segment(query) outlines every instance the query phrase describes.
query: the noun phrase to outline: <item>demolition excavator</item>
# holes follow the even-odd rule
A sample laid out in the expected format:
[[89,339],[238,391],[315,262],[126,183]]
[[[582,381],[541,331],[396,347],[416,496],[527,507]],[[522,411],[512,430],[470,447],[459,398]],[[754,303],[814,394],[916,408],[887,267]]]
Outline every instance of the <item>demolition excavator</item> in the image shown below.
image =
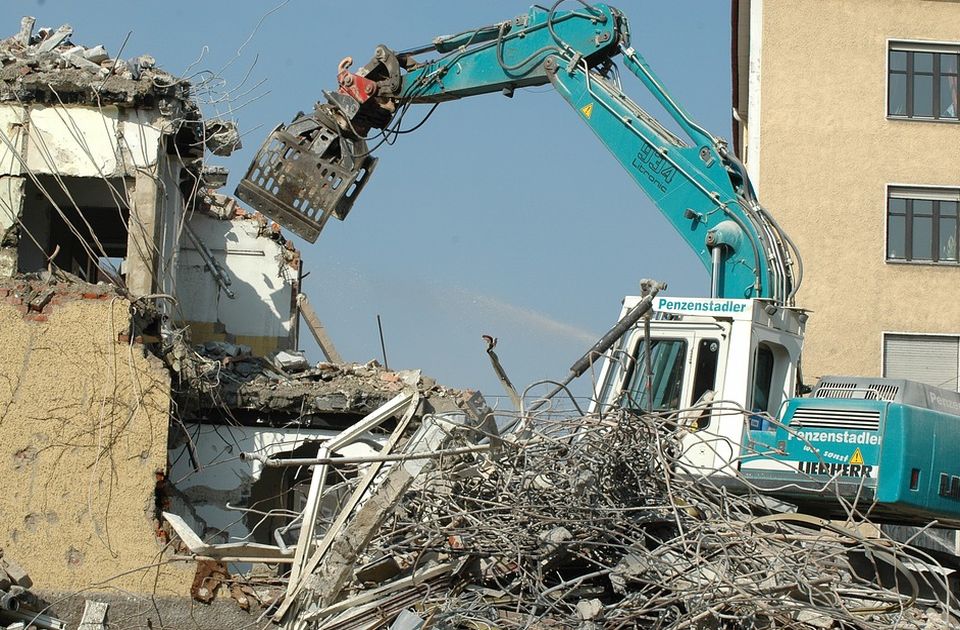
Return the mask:
[[[499,92],[509,97],[519,88],[549,84],[565,99],[696,253],[712,277],[710,297],[669,297],[652,285],[646,295],[625,298],[619,324],[571,368],[570,380],[603,356],[594,412],[617,406],[679,418],[689,429],[682,460],[687,471],[736,488],[748,484],[807,513],[827,518],[842,516],[839,505],[856,506],[876,521],[916,525],[937,521],[945,527],[960,528],[960,394],[917,383],[887,378],[823,377],[812,390],[801,385],[800,366],[806,312],[794,305],[803,270],[796,247],[756,197],[745,168],[722,141],[697,124],[670,94],[639,52],[631,47],[627,18],[614,7],[571,0],[572,10],[536,6],[514,19],[434,39],[430,44],[402,51],[378,45],[371,61],[354,71],[349,57],[338,68],[338,89],[324,93],[325,101],[271,132],[239,186],[237,196],[312,243],[331,216],[344,220],[377,165],[367,140],[394,133],[410,107]],[[634,74],[672,119],[684,138],[672,132],[623,93],[617,61]]]

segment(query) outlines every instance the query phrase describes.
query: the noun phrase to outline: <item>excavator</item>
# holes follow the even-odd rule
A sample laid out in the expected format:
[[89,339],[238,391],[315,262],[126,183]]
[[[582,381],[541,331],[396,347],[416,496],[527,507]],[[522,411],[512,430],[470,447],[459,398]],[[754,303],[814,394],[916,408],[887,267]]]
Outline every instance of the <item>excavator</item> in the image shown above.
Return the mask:
[[[712,278],[709,297],[667,297],[658,285],[647,285],[644,295],[625,298],[618,324],[572,367],[567,382],[602,358],[593,411],[601,414],[615,406],[678,417],[689,425],[682,460],[687,473],[703,475],[734,490],[746,484],[818,518],[840,518],[852,504],[876,521],[914,526],[960,527],[960,393],[897,379],[826,376],[811,388],[802,384],[800,365],[807,312],[794,304],[803,273],[797,248],[757,198],[745,168],[722,140],[698,125],[669,93],[641,54],[631,46],[628,19],[614,7],[577,0],[559,0],[548,7],[536,5],[516,18],[434,39],[431,43],[399,52],[380,44],[369,62],[353,71],[350,57],[338,67],[338,89],[324,93],[325,101],[272,130],[236,191],[239,198],[312,243],[331,216],[344,220],[378,164],[367,140],[394,133],[410,108],[491,93],[512,97],[516,89],[550,84],[605,146],[695,252]],[[639,79],[682,133],[674,133],[623,93],[617,61]]]

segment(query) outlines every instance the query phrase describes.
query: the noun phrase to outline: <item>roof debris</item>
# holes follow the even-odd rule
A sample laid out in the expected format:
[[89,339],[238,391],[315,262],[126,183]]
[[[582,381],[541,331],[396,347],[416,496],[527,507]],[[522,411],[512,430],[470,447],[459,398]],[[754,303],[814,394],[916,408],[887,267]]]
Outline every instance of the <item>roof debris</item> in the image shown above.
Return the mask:
[[95,102],[125,106],[155,105],[160,99],[173,98],[186,103],[189,99],[189,84],[166,72],[157,68],[155,59],[149,55],[141,55],[129,60],[111,58],[102,44],[88,48],[72,43],[73,28],[66,24],[55,29],[41,28],[34,32],[35,18],[25,17],[17,34],[0,42],[0,101],[41,102],[56,104],[83,102]]

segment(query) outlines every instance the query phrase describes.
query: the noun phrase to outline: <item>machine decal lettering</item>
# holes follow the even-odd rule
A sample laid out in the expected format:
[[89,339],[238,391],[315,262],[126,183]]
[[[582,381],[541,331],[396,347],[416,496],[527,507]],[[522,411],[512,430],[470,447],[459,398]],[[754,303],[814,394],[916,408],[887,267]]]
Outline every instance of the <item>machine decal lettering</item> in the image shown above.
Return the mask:
[[[817,462],[797,462],[797,468],[802,473],[810,475],[823,475],[847,477],[873,477],[874,466],[866,465]],[[960,485],[958,485],[958,492],[960,492]]]
[[645,145],[637,155],[631,164],[662,192],[666,193],[667,189],[666,184],[671,183],[676,173],[676,168],[671,164],[664,160],[663,156],[650,145]]
[[658,298],[656,310],[669,310],[686,311],[706,313],[739,313],[744,311],[747,305],[743,303],[737,303],[732,301],[722,300],[681,300],[666,298]]
[[[816,431],[800,430],[796,432],[796,437],[802,440],[810,442],[821,442],[845,444],[880,445],[880,433],[864,431],[860,432],[840,431]],[[860,455],[862,461],[862,452]]]

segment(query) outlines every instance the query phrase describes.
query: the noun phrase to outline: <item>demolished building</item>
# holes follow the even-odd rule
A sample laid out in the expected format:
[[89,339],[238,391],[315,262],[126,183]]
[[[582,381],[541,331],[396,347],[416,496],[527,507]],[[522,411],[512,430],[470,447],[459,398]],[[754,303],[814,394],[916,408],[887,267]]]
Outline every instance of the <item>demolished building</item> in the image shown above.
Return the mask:
[[7,557],[17,559],[55,611],[70,609],[70,593],[100,591],[187,599],[198,594],[195,558],[224,559],[191,551],[173,532],[161,513],[173,512],[208,545],[244,540],[268,547],[265,558],[284,563],[287,550],[278,546],[272,531],[289,525],[289,518],[266,522],[256,514],[296,510],[302,475],[279,475],[239,456],[243,452],[285,456],[316,456],[320,443],[397,395],[400,388],[425,386],[418,374],[401,378],[376,366],[325,365],[313,369],[298,352],[301,267],[300,254],[276,224],[217,191],[227,181],[224,169],[206,165],[205,151],[224,156],[240,144],[232,121],[204,120],[187,82],[160,69],[149,55],[126,60],[111,57],[101,45],[87,48],[72,43],[72,28],[39,29],[26,17],[18,34],[0,43],[0,426],[3,530],[0,545]]
[[[949,627],[951,571],[881,535],[868,539],[860,529],[776,512],[758,492],[732,497],[707,474],[684,471],[679,455],[693,409],[659,415],[617,408],[592,413],[540,404],[494,414],[479,395],[444,388],[415,371],[393,372],[374,364],[309,363],[298,349],[301,256],[276,225],[218,192],[226,173],[205,163],[204,153],[227,154],[239,139],[231,121],[204,121],[187,82],[164,72],[148,57],[112,59],[102,47],[76,47],[69,27],[38,30],[28,18],[17,36],[0,42],[0,247],[0,475],[6,484],[0,508],[6,526],[0,536],[0,626],[62,628],[62,617],[84,627],[236,627],[273,622],[289,628],[835,627]],[[319,324],[306,317],[311,332],[323,338]],[[328,341],[320,344],[330,360],[337,356]],[[745,414],[718,404],[717,413]]]

